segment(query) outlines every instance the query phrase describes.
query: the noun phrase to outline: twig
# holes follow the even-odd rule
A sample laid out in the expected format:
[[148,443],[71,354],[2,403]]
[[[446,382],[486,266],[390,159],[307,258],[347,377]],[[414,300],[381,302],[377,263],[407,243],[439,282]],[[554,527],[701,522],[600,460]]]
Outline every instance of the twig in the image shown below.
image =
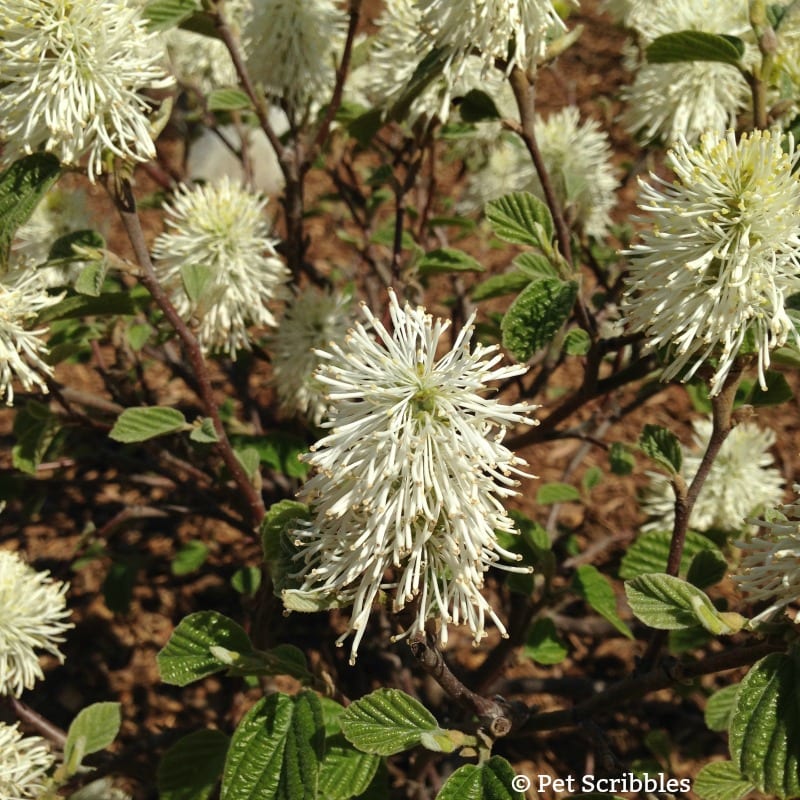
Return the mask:
[[10,695],[6,699],[16,717],[37,732],[50,741],[58,748],[62,751],[66,743],[66,732],[51,722],[20,700]]

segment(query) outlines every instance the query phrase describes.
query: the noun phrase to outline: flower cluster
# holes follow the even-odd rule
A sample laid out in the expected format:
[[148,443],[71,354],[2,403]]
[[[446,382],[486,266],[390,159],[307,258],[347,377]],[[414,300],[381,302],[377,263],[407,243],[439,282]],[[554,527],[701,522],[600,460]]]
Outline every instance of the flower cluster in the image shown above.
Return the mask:
[[[198,325],[197,336],[203,348],[210,351],[221,350],[234,358],[237,351],[249,347],[248,327],[253,326],[275,326],[275,318],[266,304],[281,293],[289,272],[277,255],[263,211],[267,201],[225,177],[217,183],[189,188],[183,185],[177,189],[171,203],[165,207],[167,231],[158,236],[153,247],[157,275],[171,293],[173,302],[184,320],[195,319]],[[187,270],[192,270],[197,281],[190,291]]]
[[524,463],[501,443],[509,426],[532,423],[525,404],[507,405],[480,396],[488,382],[522,374],[526,366],[495,367],[502,357],[495,346],[470,349],[474,317],[461,329],[451,350],[437,356],[448,322],[431,317],[422,307],[401,306],[392,293],[389,311],[393,326],[391,334],[367,308],[362,309],[371,330],[359,323],[343,342],[318,353],[323,362],[317,379],[326,386],[332,412],[324,426],[331,431],[313,447],[308,462],[318,471],[301,493],[311,505],[312,519],[291,532],[296,549],[298,590],[284,590],[284,601],[288,608],[302,609],[306,598],[330,597],[354,607],[348,629],[338,642],[355,632],[351,658],[354,662],[374,600],[382,589],[390,592],[395,613],[412,603],[414,619],[405,634],[422,631],[427,618],[441,619],[441,641],[447,641],[447,623],[468,624],[477,642],[484,636],[487,615],[504,634],[506,630],[481,592],[486,571],[504,559],[515,560],[497,544],[496,531],[514,532],[514,527],[500,500],[513,495]]
[[[800,598],[800,502],[797,498],[794,503],[784,505],[762,518],[749,520],[750,524],[759,525],[758,535],[736,543],[742,550],[742,558],[739,569],[734,579],[740,589],[755,603],[771,601],[767,607],[751,621],[757,623],[767,619],[780,609],[797,602]],[[794,485],[795,494],[800,493],[800,486]],[[800,623],[800,614],[794,620]]]
[[716,358],[710,393],[718,393],[741,347],[749,340],[758,356],[758,373],[761,386],[765,385],[764,373],[770,362],[770,350],[783,345],[789,338],[800,341],[785,304],[788,297],[800,290],[800,178],[793,172],[800,156],[789,137],[789,154],[783,151],[780,136],[758,130],[736,141],[734,134],[704,136],[696,150],[680,140],[667,158],[677,178],[672,184],[653,176],[655,186],[643,182],[639,207],[653,214],[653,226],[628,253],[632,257],[626,314],[630,329],[643,332],[652,348],[668,348],[671,358],[662,379],[690,378],[702,364]]
[[20,697],[24,689],[32,689],[36,679],[44,678],[35,649],[42,650],[64,660],[57,644],[63,641],[62,634],[73,626],[65,619],[70,615],[64,598],[69,585],[52,579],[47,572],[38,572],[23,562],[16,553],[0,549],[0,661],[0,694],[13,694]]
[[248,41],[247,64],[252,78],[262,83],[268,93],[289,103],[292,108],[302,110],[313,98],[320,102],[333,85],[335,76],[335,59],[342,49],[347,20],[346,14],[334,0],[259,0],[253,7],[252,15],[245,28],[244,35]]
[[46,788],[47,774],[55,763],[55,759],[44,739],[34,736],[23,737],[17,726],[0,722],[0,797],[10,800],[35,800],[43,795]]
[[88,173],[91,180],[102,172],[105,152],[127,160],[145,161],[155,156],[148,119],[150,104],[139,92],[144,89],[164,88],[172,83],[162,69],[163,49],[160,36],[147,30],[137,5],[123,0],[0,0],[0,44],[4,53],[0,63],[0,137],[4,142],[3,156],[8,162],[43,148],[58,157],[62,163],[75,165],[88,156]]
[[[627,128],[647,141],[660,139],[670,143],[681,137],[694,144],[705,131],[721,132],[734,124],[737,114],[748,106],[749,88],[740,71],[732,65],[713,61],[693,61],[665,64],[638,62],[635,56],[630,56],[630,68],[637,70],[633,84],[624,90],[623,97],[627,102],[624,121]],[[632,0],[625,15],[625,24],[636,32],[639,46],[643,48],[662,35],[687,30],[746,37],[750,31],[748,4],[738,0],[665,0],[655,3],[644,0]],[[751,59],[758,53],[752,41],[745,57]]]
[[[775,443],[775,433],[770,430],[763,430],[750,423],[742,423],[731,430],[713,464],[694,506],[689,524],[691,529],[702,532],[716,530],[731,532],[741,532],[748,517],[780,501],[783,494],[783,481],[780,471],[774,467],[774,460],[768,449]],[[652,519],[643,526],[644,530],[671,530],[674,523],[674,498],[669,479],[661,473],[650,473],[651,482],[643,499],[642,508]],[[681,473],[688,484],[696,474],[711,436],[712,424],[709,419],[694,421],[694,447],[690,450],[684,448]]]
[[29,329],[30,324],[40,311],[60,301],[64,295],[51,295],[47,293],[39,277],[35,272],[28,270],[9,273],[0,280],[0,396],[9,406],[13,404],[14,396],[12,381],[17,378],[27,391],[36,386],[43,392],[48,392],[46,377],[53,375],[53,369],[45,360],[47,348],[41,337],[46,333],[46,328]]
[[351,323],[349,310],[350,297],[309,288],[297,294],[287,306],[276,332],[270,338],[270,350],[272,357],[273,380],[281,406],[286,411],[302,414],[316,425],[320,424],[328,409],[324,386],[316,379],[315,372],[320,364],[320,358],[316,351],[329,346],[331,342],[342,342]]

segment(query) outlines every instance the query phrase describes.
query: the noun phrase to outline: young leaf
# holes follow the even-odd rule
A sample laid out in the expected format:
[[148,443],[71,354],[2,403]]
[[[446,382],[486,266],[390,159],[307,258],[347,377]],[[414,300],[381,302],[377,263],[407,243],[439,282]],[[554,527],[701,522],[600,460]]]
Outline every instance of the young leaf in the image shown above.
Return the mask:
[[218,436],[212,419],[207,417],[196,421],[189,436],[190,440],[202,444],[210,444],[218,441]]
[[586,601],[589,605],[609,622],[615,629],[628,638],[633,639],[633,635],[629,627],[619,616],[616,609],[616,596],[612,587],[607,578],[591,565],[580,565],[573,576],[572,585],[573,590]]
[[749,671],[740,685],[729,733],[729,744],[732,760],[745,778],[753,782],[760,791],[783,798],[794,798],[800,795],[800,676],[800,659],[797,654],[774,653],[758,661]]
[[582,356],[587,354],[591,345],[591,340],[589,334],[584,330],[580,328],[573,328],[567,334],[564,340],[563,347],[564,351],[569,355]]
[[162,680],[166,683],[183,686],[219,671],[228,668],[228,664],[213,656],[210,649],[214,646],[241,653],[251,653],[252,647],[248,635],[237,623],[215,611],[205,611],[191,614],[181,620],[166,645],[157,655],[157,661]]
[[219,88],[211,91],[207,99],[207,104],[208,110],[212,112],[248,110],[252,108],[252,102],[249,97],[244,91],[234,88]]
[[498,275],[493,276],[475,286],[472,291],[472,299],[476,302],[504,295],[517,293],[523,289],[531,282],[531,277],[520,271],[513,271]]
[[678,438],[670,431],[665,428],[656,425],[646,424],[643,429],[639,442],[639,446],[646,455],[664,467],[672,474],[679,472],[682,464],[682,450]]
[[251,566],[239,568],[231,578],[231,585],[240,594],[251,597],[255,595],[261,583],[262,577],[262,572],[259,567]]
[[440,248],[431,251],[422,256],[417,265],[418,272],[423,276],[435,274],[470,271],[483,272],[484,268],[477,260],[463,251],[453,248]]
[[558,664],[566,658],[568,650],[558,636],[554,621],[548,617],[541,617],[534,622],[528,634],[524,648],[524,653],[533,660],[541,664],[548,665]]
[[[671,531],[648,531],[641,534],[627,550],[621,561],[619,576],[626,580],[645,574],[666,572],[672,535]],[[705,536],[689,530],[685,538],[679,571],[679,575],[685,575],[689,568],[693,558],[703,551],[712,551],[722,559],[722,554],[714,543]]]
[[456,770],[448,779],[437,796],[437,800],[524,800],[522,792],[514,788],[515,771],[508,761],[498,755],[493,757],[479,765],[467,764]]
[[60,173],[60,164],[55,156],[45,153],[35,153],[13,162],[0,176],[0,274],[7,269],[10,246],[18,228],[28,220],[40,200],[56,181]]
[[49,407],[35,401],[29,401],[18,410],[13,422],[13,432],[16,438],[16,443],[12,448],[12,463],[15,468],[30,475],[36,474],[36,469],[46,455],[62,427],[58,417],[50,411]]
[[545,250],[549,249],[554,233],[554,226],[551,214],[545,203],[526,191],[508,194],[486,204],[486,216],[494,232],[500,239],[515,244],[522,244],[540,247]]
[[157,784],[160,800],[207,800],[222,775],[230,741],[229,737],[220,731],[209,729],[195,732],[183,737],[164,754],[157,771]]
[[171,571],[173,575],[178,576],[189,574],[197,570],[206,560],[208,553],[208,547],[202,542],[198,540],[191,540],[179,548],[170,566]]
[[64,747],[64,762],[67,766],[69,776],[75,774],[85,756],[104,749],[112,743],[117,735],[121,724],[120,704],[116,702],[98,702],[81,710],[70,725]]
[[342,730],[347,740],[360,750],[377,755],[389,755],[410,749],[420,744],[422,733],[437,734],[444,733],[431,713],[414,698],[397,689],[379,689],[351,704],[342,715],[340,721]]
[[611,470],[613,474],[622,476],[631,474],[635,465],[635,458],[628,448],[622,442],[615,442],[611,444],[609,451],[609,462]]
[[581,498],[580,492],[573,485],[557,482],[552,482],[541,485],[537,491],[536,502],[539,505],[548,505],[566,502],[580,502]]
[[729,727],[736,705],[736,700],[739,687],[739,683],[725,687],[717,691],[708,698],[704,712],[705,723],[711,731],[726,731]]
[[739,66],[741,57],[744,53],[744,42],[737,37],[721,35],[692,30],[686,30],[667,34],[657,37],[646,49],[646,58],[649,63],[671,63],[689,61],[714,61]]
[[755,788],[753,783],[742,776],[735,764],[730,761],[720,761],[705,765],[698,773],[692,788],[695,794],[702,800],[740,800],[751,793]]
[[177,26],[182,22],[192,16],[192,14],[199,10],[199,4],[194,0],[151,0],[144,8],[143,15],[150,30],[164,31]]
[[181,268],[181,278],[183,286],[187,296],[192,303],[199,304],[207,288],[213,277],[213,273],[210,267],[204,264],[186,263]]
[[703,591],[679,578],[663,574],[645,574],[626,582],[625,587],[629,603],[636,617],[653,628],[669,630],[692,627],[699,623],[710,632],[715,635],[736,633],[747,621],[738,614],[719,612],[708,597]]
[[555,279],[544,279],[532,283],[519,294],[503,318],[501,326],[503,337],[503,346],[511,352],[518,361],[525,362],[537,351],[551,340],[568,319],[577,296],[578,286],[574,281],[565,282]]
[[221,796],[221,800],[317,800],[320,763],[323,757],[325,732],[320,701],[313,692],[306,691],[292,697],[281,693],[273,694],[259,701],[243,718],[234,732],[224,768]]
[[166,407],[155,406],[153,407],[138,407],[125,409],[117,419],[109,435],[113,440],[124,443],[135,443],[182,430],[187,427],[185,416],[177,409]]
[[284,499],[272,505],[268,510],[260,525],[260,530],[264,559],[269,562],[279,558],[281,553],[280,537],[287,524],[297,519],[309,519],[309,508],[305,504],[288,499]]
[[516,256],[512,263],[531,280],[537,280],[551,278],[559,278],[558,272],[548,258],[541,253],[533,252],[525,252]]
[[92,297],[99,297],[101,293],[102,288],[108,269],[108,263],[104,260],[92,260],[82,269],[74,284],[75,292]]

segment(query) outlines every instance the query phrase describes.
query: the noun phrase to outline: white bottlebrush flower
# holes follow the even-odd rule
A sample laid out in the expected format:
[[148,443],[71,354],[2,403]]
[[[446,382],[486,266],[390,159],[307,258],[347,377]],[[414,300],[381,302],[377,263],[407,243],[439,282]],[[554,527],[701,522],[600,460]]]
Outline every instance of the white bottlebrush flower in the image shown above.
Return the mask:
[[0,63],[0,139],[4,140],[4,160],[11,161],[41,148],[54,154],[63,163],[73,165],[88,157],[88,174],[92,180],[102,172],[105,151],[127,160],[147,161],[156,155],[147,118],[151,106],[139,92],[144,89],[163,88],[172,83],[162,70],[163,52],[160,35],[148,32],[137,5],[121,0],[0,0],[0,44],[4,53]]
[[[392,333],[364,306],[368,327],[358,323],[343,343],[318,352],[323,361],[317,377],[327,388],[331,411],[328,434],[316,444],[307,460],[317,471],[300,495],[311,504],[313,518],[294,532],[300,589],[283,593],[287,607],[301,608],[304,595],[329,597],[354,605],[349,627],[338,643],[354,632],[351,661],[355,658],[373,602],[381,589],[391,591],[393,612],[413,603],[415,619],[405,633],[422,631],[427,618],[440,619],[442,642],[447,640],[447,623],[468,624],[477,642],[485,635],[485,618],[492,618],[502,633],[506,631],[481,592],[485,571],[503,558],[515,559],[498,545],[495,532],[515,530],[501,500],[513,495],[525,462],[501,444],[509,426],[532,423],[526,404],[505,405],[481,396],[488,383],[524,373],[526,366],[498,367],[497,347],[471,346],[475,317],[467,322],[450,350],[438,355],[449,322],[430,316],[423,307],[401,306],[393,292],[390,298]],[[386,571],[393,571],[396,580],[387,582]]]
[[9,725],[0,721],[0,797],[4,800],[36,800],[42,796],[48,782],[48,773],[55,764],[55,758],[44,739],[36,736],[23,736],[16,725]]
[[[275,319],[267,304],[274,298],[281,296],[289,273],[274,249],[275,242],[269,235],[269,227],[263,212],[267,199],[244,189],[226,177],[217,183],[189,188],[183,185],[177,189],[171,203],[165,206],[167,231],[158,236],[153,247],[157,275],[171,293],[173,303],[183,319],[196,319],[198,340],[207,351],[223,351],[232,357],[240,350],[249,348],[248,327],[275,326]],[[190,297],[187,291],[187,270],[195,271],[201,285],[199,296]]]
[[[775,442],[775,432],[749,423],[741,423],[730,432],[713,464],[694,506],[689,524],[690,529],[700,532],[715,530],[730,532],[742,532],[748,517],[778,503],[783,495],[783,479],[769,450]],[[653,519],[643,526],[643,530],[671,530],[674,523],[674,495],[668,478],[660,473],[650,473],[651,483],[643,498],[642,509]],[[705,419],[694,422],[693,449],[683,448],[682,475],[688,484],[696,475],[712,431],[712,421]]]
[[782,150],[780,135],[757,131],[736,141],[735,134],[704,136],[696,150],[679,141],[667,158],[677,180],[670,183],[653,176],[654,186],[642,182],[640,208],[652,213],[652,229],[645,230],[632,250],[626,314],[630,330],[643,332],[652,348],[668,348],[670,360],[662,379],[689,378],[709,359],[718,359],[710,386],[712,395],[718,393],[742,345],[750,335],[758,355],[758,374],[761,385],[765,386],[764,372],[770,362],[770,350],[783,345],[789,338],[800,341],[786,307],[786,299],[800,290],[800,180],[793,171],[800,155],[789,138],[789,155]]
[[[721,132],[734,125],[737,114],[747,108],[750,97],[750,89],[740,71],[732,65],[707,61],[666,64],[649,64],[631,57],[629,61],[636,74],[632,85],[624,89],[622,95],[628,106],[622,118],[628,130],[647,141],[662,140],[671,143],[681,137],[694,144],[705,131]],[[637,34],[640,46],[644,48],[656,38],[665,34],[688,30],[743,37],[747,45],[745,59],[749,64],[758,54],[753,42],[747,3],[737,0],[662,0],[656,3],[645,0],[634,0],[624,20]]]
[[566,28],[550,0],[463,0],[457,3],[450,0],[418,0],[422,16],[422,27],[431,42],[452,49],[452,64],[457,65],[471,52],[478,49],[488,70],[494,68],[495,58],[506,61],[509,69],[515,65],[531,71],[544,54],[548,39],[564,32]]
[[69,617],[65,596],[69,584],[53,580],[47,572],[39,572],[28,565],[14,552],[0,549],[0,694],[21,695],[24,689],[32,689],[35,681],[44,677],[36,651],[45,651],[64,661],[58,646],[63,640],[62,633],[74,626],[65,620]]
[[328,409],[328,404],[325,399],[326,389],[317,379],[314,373],[321,362],[316,350],[327,347],[331,342],[342,343],[351,324],[349,307],[351,299],[338,293],[324,292],[314,288],[308,288],[297,294],[287,306],[285,312],[269,342],[269,347],[272,359],[273,381],[282,408],[291,413],[301,413],[316,425],[320,424]]
[[30,329],[30,325],[40,311],[60,301],[64,295],[49,295],[35,272],[29,270],[10,273],[0,280],[0,400],[4,399],[7,405],[13,405],[14,393],[12,382],[16,377],[27,391],[35,386],[47,393],[46,377],[53,375],[53,369],[45,360],[47,348],[43,340],[47,328]]
[[[748,595],[750,600],[755,603],[771,601],[770,605],[752,620],[757,623],[769,618],[777,611],[800,600],[800,502],[796,499],[794,503],[782,506],[776,511],[772,511],[764,518],[748,520],[759,527],[758,534],[736,544],[741,548],[742,558],[734,579],[739,589]],[[794,485],[795,494],[800,493],[800,486]],[[800,623],[800,614],[796,614],[795,622]]]
[[283,98],[295,109],[301,110],[312,101],[318,106],[326,102],[334,82],[337,60],[341,56],[347,24],[347,15],[335,0],[259,0],[254,4],[253,13],[243,33],[247,39],[247,64],[252,78],[263,85],[269,94],[277,98]]

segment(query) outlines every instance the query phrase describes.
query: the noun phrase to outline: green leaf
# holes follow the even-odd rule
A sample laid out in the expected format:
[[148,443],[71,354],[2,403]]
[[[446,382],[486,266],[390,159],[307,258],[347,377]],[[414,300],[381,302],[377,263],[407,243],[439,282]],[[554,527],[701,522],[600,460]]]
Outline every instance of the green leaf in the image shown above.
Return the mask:
[[252,102],[248,95],[242,90],[235,88],[219,88],[211,91],[207,99],[207,106],[209,111],[214,112],[247,110],[252,108]]
[[108,270],[108,263],[104,260],[92,260],[82,269],[74,284],[75,292],[92,297],[99,297],[101,293],[103,284]]
[[672,474],[679,473],[682,463],[682,450],[678,438],[670,431],[660,426],[648,424],[644,426],[638,445],[646,455],[664,467]]
[[631,474],[635,465],[635,459],[633,455],[626,445],[620,442],[615,442],[611,444],[609,451],[609,462],[611,470],[613,474],[622,476]]
[[581,502],[581,497],[580,492],[573,486],[569,484],[557,482],[552,482],[541,485],[537,491],[536,502],[539,505],[548,505],[566,502]]
[[325,800],[345,800],[360,795],[368,789],[376,773],[381,760],[379,756],[362,752],[353,747],[340,732],[326,739],[324,759],[322,763],[319,779],[319,797]]
[[736,700],[739,687],[739,683],[725,687],[717,691],[708,698],[704,712],[705,723],[711,731],[726,731],[729,727],[736,705]]
[[200,444],[210,444],[219,441],[219,439],[212,418],[204,418],[198,420],[192,428],[189,439]]
[[67,766],[68,775],[74,775],[85,756],[103,750],[111,744],[118,734],[121,723],[120,702],[98,702],[81,710],[70,725],[64,747],[64,762]]
[[107,316],[132,316],[137,312],[129,293],[119,292],[114,292],[93,296],[76,294],[68,296],[58,303],[45,309],[37,315],[37,323],[51,322],[55,320],[77,319],[92,316],[98,317]]
[[706,549],[696,554],[692,560],[686,576],[687,581],[698,588],[703,589],[716,584],[722,580],[728,571],[728,564],[723,555],[714,549]]
[[58,178],[61,170],[59,162],[55,156],[44,153],[35,153],[13,162],[0,176],[0,273],[7,269],[11,244],[18,228],[29,219],[42,197],[52,186]]
[[110,566],[102,586],[102,590],[105,602],[109,610],[115,613],[121,614],[128,613],[132,597],[140,562],[136,557],[127,559],[114,561]]
[[653,628],[670,630],[695,626],[698,622],[714,635],[731,634],[739,631],[746,621],[742,616],[731,612],[725,613],[717,611],[710,599],[703,591],[679,578],[663,574],[645,574],[626,582],[625,587],[630,606],[637,618]]
[[189,574],[200,568],[205,561],[208,555],[208,548],[203,542],[196,540],[192,540],[181,546],[177,552],[170,566],[171,571],[173,575],[178,576]]
[[157,783],[160,800],[206,800],[212,793],[222,774],[231,738],[219,731],[209,729],[195,732],[183,737],[164,754],[157,771]]
[[477,302],[496,297],[519,292],[523,289],[531,282],[531,277],[520,271],[513,271],[498,275],[493,276],[475,286],[472,291],[472,299]]
[[525,192],[515,192],[489,202],[486,206],[486,216],[494,232],[500,239],[515,244],[525,244],[548,250],[554,234],[554,226],[551,214],[545,203],[532,194]]
[[[619,572],[620,577],[627,580],[645,574],[666,572],[672,535],[671,531],[648,531],[641,534],[628,549],[622,559]],[[712,551],[721,558],[722,554],[714,543],[706,537],[693,531],[688,531],[684,543],[679,571],[679,575],[686,575],[693,558],[703,551]]]
[[87,256],[76,252],[75,247],[82,248],[88,248],[92,250],[102,250],[106,245],[104,237],[98,232],[90,229],[84,229],[70,232],[57,238],[52,244],[49,250],[47,261],[65,262],[86,260]]
[[580,328],[572,328],[567,334],[564,340],[563,348],[568,355],[579,356],[587,355],[591,345],[591,339],[588,333],[584,330]]
[[151,0],[144,8],[143,15],[150,30],[161,31],[176,27],[200,9],[195,0]]
[[582,478],[581,484],[585,491],[590,491],[600,484],[603,479],[603,473],[602,469],[596,466],[592,466],[587,469]]
[[261,463],[267,467],[277,470],[290,477],[299,478],[306,478],[309,468],[307,464],[300,460],[300,455],[306,452],[308,448],[305,439],[293,434],[281,431],[276,431],[267,435],[259,436],[232,436],[231,440],[236,448],[251,448],[257,451]]
[[532,280],[537,280],[551,278],[559,278],[558,272],[548,258],[540,253],[530,252],[525,252],[516,256],[512,263]]
[[58,417],[46,405],[30,400],[18,409],[14,419],[13,430],[16,441],[12,448],[12,463],[15,468],[27,474],[35,475],[38,465],[42,462],[62,427]]
[[185,428],[187,424],[184,415],[177,409],[167,407],[156,406],[152,407],[139,407],[125,409],[117,419],[109,435],[111,439],[124,443],[135,443],[179,431]]
[[718,761],[704,766],[697,774],[692,788],[695,794],[702,800],[739,800],[752,792],[755,786],[751,781],[743,778],[735,764],[730,761]]
[[310,518],[310,514],[308,506],[300,502],[284,499],[272,505],[268,510],[260,525],[260,532],[264,557],[265,561],[272,561],[278,559],[281,554],[281,536],[287,525],[295,520],[306,520]]
[[741,681],[729,733],[729,745],[732,759],[744,777],[752,781],[760,791],[783,798],[800,796],[800,678],[800,657],[794,652],[790,654],[777,653],[766,656],[755,664]]
[[737,37],[721,35],[692,30],[686,30],[666,34],[656,38],[645,50],[647,61],[652,64],[690,61],[713,61],[738,66],[744,53],[744,42]]
[[516,773],[508,761],[498,756],[494,756],[480,765],[467,764],[456,770],[448,779],[437,796],[437,800],[525,800],[522,792],[512,789],[512,783]]
[[192,303],[196,305],[200,303],[204,295],[206,290],[214,276],[212,269],[206,264],[187,263],[182,265],[180,270],[183,288],[187,296]]
[[346,739],[361,751],[378,755],[389,755],[410,749],[420,744],[422,735],[444,733],[431,713],[417,700],[397,689],[379,689],[351,704],[341,716],[341,727]]
[[771,370],[768,370],[765,375],[767,388],[763,390],[757,382],[749,399],[749,403],[754,406],[763,406],[778,405],[792,399],[794,394],[792,389],[783,373]]
[[558,636],[556,628],[552,619],[548,617],[541,617],[534,622],[529,631],[524,648],[524,653],[533,660],[541,664],[548,665],[558,664],[566,658],[568,651],[566,647]]
[[320,701],[314,693],[307,691],[292,697],[278,692],[259,701],[242,719],[233,735],[224,770],[221,795],[221,800],[317,800],[320,765],[324,752],[324,728]]
[[712,642],[714,637],[710,634],[708,630],[700,625],[696,625],[692,627],[676,629],[668,631],[668,649],[671,654],[677,655],[707,647]]
[[442,72],[451,55],[448,49],[441,47],[436,47],[429,52],[416,67],[411,77],[397,100],[387,112],[387,119],[399,122],[406,118],[412,104]]
[[368,147],[383,124],[383,109],[382,108],[372,109],[358,116],[347,125],[347,132],[363,147]]
[[240,594],[248,596],[254,596],[258,590],[260,586],[262,578],[262,570],[258,567],[251,566],[238,569],[231,578],[231,586]]
[[459,104],[459,112],[461,117],[465,122],[472,123],[488,120],[499,119],[501,115],[493,99],[486,93],[477,89],[472,89],[464,95]]
[[227,668],[228,664],[211,655],[211,647],[222,647],[230,651],[248,653],[252,652],[252,646],[246,632],[232,620],[214,611],[195,612],[181,620],[165,647],[157,654],[157,661],[162,680],[166,683],[182,686]]
[[446,273],[472,271],[483,272],[484,268],[477,260],[463,251],[453,248],[440,248],[431,251],[422,256],[417,265],[418,272],[424,276],[441,273]]
[[537,351],[551,340],[568,319],[577,296],[578,286],[575,281],[565,282],[555,279],[544,279],[532,283],[519,294],[503,318],[501,326],[503,337],[503,346],[511,352],[518,361],[525,362]]
[[616,609],[616,596],[612,586],[606,577],[591,565],[582,565],[577,568],[572,581],[572,588],[580,596],[596,611],[610,623],[615,629],[628,638],[633,639],[633,635],[629,627],[619,616]]

